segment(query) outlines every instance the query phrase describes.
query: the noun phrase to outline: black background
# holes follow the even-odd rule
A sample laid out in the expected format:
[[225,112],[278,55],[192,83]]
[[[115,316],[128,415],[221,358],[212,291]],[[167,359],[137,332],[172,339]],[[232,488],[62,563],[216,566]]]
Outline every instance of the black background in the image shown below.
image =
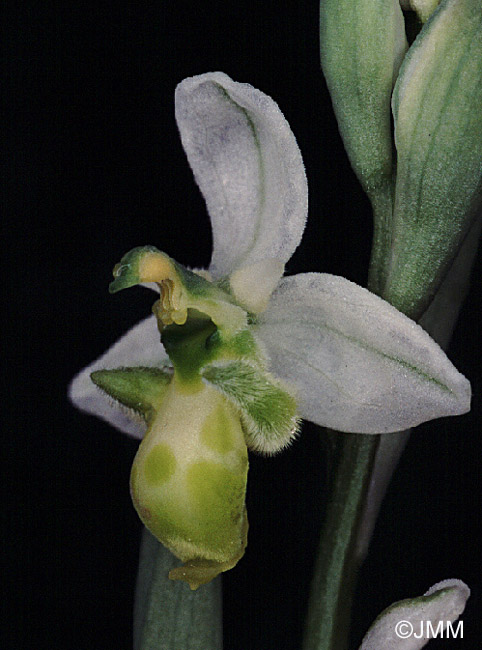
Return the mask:
[[[2,365],[5,369],[2,412],[6,474],[3,538],[7,547],[3,604],[7,606],[0,647],[14,650],[130,648],[132,604],[140,530],[128,493],[129,470],[138,443],[74,409],[65,398],[70,378],[148,312],[153,299],[143,290],[109,296],[107,289],[113,265],[134,245],[154,244],[185,265],[207,266],[211,247],[209,220],[177,136],[173,106],[174,85],[187,76],[219,69],[264,91],[277,101],[295,133],[305,161],[310,189],[310,213],[304,239],[288,266],[288,273],[323,270],[365,285],[371,234],[369,206],[346,160],[318,62],[317,2],[233,2],[223,4],[188,2],[98,2],[46,8],[43,2],[26,3],[4,19],[5,81],[9,100],[6,127],[5,190],[2,243],[3,291]],[[415,432],[391,485],[362,574],[354,612],[352,645],[354,649],[378,612],[397,599],[420,594],[441,578],[462,577],[474,590],[465,615],[465,641],[435,642],[429,647],[480,647],[481,626],[480,521],[481,503],[479,477],[482,376],[481,370],[479,261],[476,265],[472,287],[449,353],[457,367],[472,380],[474,395],[472,414],[422,426]],[[306,423],[301,437],[288,451],[275,458],[252,457],[248,499],[250,538],[245,559],[224,577],[226,650],[298,649],[310,575],[325,493],[326,465],[318,429]]]

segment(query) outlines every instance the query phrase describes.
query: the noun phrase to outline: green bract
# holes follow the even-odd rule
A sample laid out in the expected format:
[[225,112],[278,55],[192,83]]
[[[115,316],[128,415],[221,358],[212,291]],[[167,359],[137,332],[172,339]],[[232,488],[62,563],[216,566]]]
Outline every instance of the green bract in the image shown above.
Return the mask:
[[[380,266],[389,244],[386,231],[390,227],[393,197],[393,175],[394,153],[390,109],[391,94],[401,62],[408,46],[405,33],[403,15],[398,0],[322,0],[320,4],[320,36],[321,62],[346,150],[357,177],[370,198],[374,212],[373,250],[376,264]],[[372,287],[378,294],[382,278],[372,273],[371,281]]]
[[407,47],[402,11],[398,0],[322,0],[320,7],[320,37],[321,61],[344,143],[354,169],[364,188],[372,199],[391,183],[392,171],[392,138],[390,120],[390,99],[399,68]]
[[[245,550],[247,526],[245,495],[248,464],[247,449],[272,454],[289,444],[297,433],[300,416],[342,432],[382,433],[402,430],[432,418],[466,412],[470,403],[470,385],[424,330],[379,297],[345,279],[327,274],[309,273],[283,278],[284,267],[301,239],[307,215],[307,185],[301,156],[294,136],[274,101],[248,84],[237,84],[221,72],[186,79],[176,89],[176,117],[184,147],[211,216],[214,250],[208,271],[191,271],[151,246],[133,248],[115,268],[111,292],[146,282],[160,291],[151,316],[137,325],[101,357],[77,375],[70,388],[71,399],[80,409],[103,418],[121,430],[143,439],[133,465],[131,483],[133,501],[142,521],[185,565],[170,572],[171,578],[185,580],[194,588],[235,565]],[[106,395],[128,409],[114,409]]]
[[418,318],[430,302],[473,221],[481,199],[482,175],[482,0],[445,0],[425,25],[404,60],[393,96],[393,110],[398,163],[392,228],[391,232],[392,244],[383,294],[385,298],[413,317]]
[[431,15],[440,3],[440,0],[401,0],[400,4],[404,10],[412,10],[416,12],[418,17],[422,23],[426,22]]
[[[340,128],[351,163],[372,203],[374,211],[374,250],[370,279],[372,289],[412,318],[419,319],[432,300],[471,225],[481,200],[482,168],[482,0],[412,0],[402,3],[402,7],[414,9],[425,24],[407,53],[404,23],[398,0],[322,0],[321,5],[321,59]],[[392,100],[394,135],[391,128],[390,100],[396,79]]]

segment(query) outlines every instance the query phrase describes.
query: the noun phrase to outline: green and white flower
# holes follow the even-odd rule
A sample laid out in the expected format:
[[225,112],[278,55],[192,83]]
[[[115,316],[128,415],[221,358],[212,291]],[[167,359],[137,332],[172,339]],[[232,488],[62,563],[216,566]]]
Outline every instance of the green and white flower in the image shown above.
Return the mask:
[[[191,271],[151,246],[134,248],[115,266],[111,292],[143,283],[154,283],[161,292],[150,317],[142,321],[72,381],[70,397],[78,408],[104,419],[124,432],[143,439],[132,468],[131,487],[134,504],[143,522],[185,565],[171,572],[171,578],[186,580],[193,589],[235,565],[244,552],[247,530],[245,495],[248,464],[247,449],[272,454],[289,444],[297,434],[300,417],[344,432],[385,433],[410,428],[432,418],[465,413],[470,407],[470,385],[422,328],[377,296],[341,277],[312,272],[283,278],[284,268],[300,241],[307,217],[307,185],[301,154],[288,124],[272,99],[247,84],[238,84],[219,71],[184,80],[176,89],[176,117],[186,154],[207,204],[213,232],[213,256],[208,271]],[[115,409],[110,398],[128,409]]]

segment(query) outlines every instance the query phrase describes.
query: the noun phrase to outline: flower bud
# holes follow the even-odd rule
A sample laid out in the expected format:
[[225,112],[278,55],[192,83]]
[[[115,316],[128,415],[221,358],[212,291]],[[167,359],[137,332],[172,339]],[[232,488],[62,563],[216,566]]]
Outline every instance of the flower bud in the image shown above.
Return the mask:
[[351,163],[362,185],[373,201],[380,188],[385,192],[385,186],[390,183],[392,174],[392,142],[390,104],[392,90],[400,64],[407,48],[403,15],[398,0],[322,0],[320,7],[320,42],[322,67],[331,96],[339,127]]
[[405,58],[394,90],[393,108],[397,154],[397,172],[393,218],[391,230],[391,252],[387,267],[387,276],[382,296],[413,319],[419,318],[435,294],[472,223],[481,200],[482,172],[482,14],[480,0],[448,0],[442,4],[425,25]]

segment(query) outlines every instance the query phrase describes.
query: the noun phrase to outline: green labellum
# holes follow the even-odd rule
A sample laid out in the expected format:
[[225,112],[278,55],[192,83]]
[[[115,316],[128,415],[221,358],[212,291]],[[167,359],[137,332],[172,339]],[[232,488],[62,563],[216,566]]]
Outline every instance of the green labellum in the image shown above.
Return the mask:
[[185,580],[194,589],[215,577],[218,573],[234,566],[243,554],[246,544],[247,524],[245,497],[248,464],[247,450],[239,417],[223,396],[212,388],[202,384],[197,391],[186,393],[174,379],[169,388],[161,409],[152,421],[136,455],[131,474],[131,491],[134,504],[141,519],[152,534],[184,562],[184,566],[171,572],[170,578]]

